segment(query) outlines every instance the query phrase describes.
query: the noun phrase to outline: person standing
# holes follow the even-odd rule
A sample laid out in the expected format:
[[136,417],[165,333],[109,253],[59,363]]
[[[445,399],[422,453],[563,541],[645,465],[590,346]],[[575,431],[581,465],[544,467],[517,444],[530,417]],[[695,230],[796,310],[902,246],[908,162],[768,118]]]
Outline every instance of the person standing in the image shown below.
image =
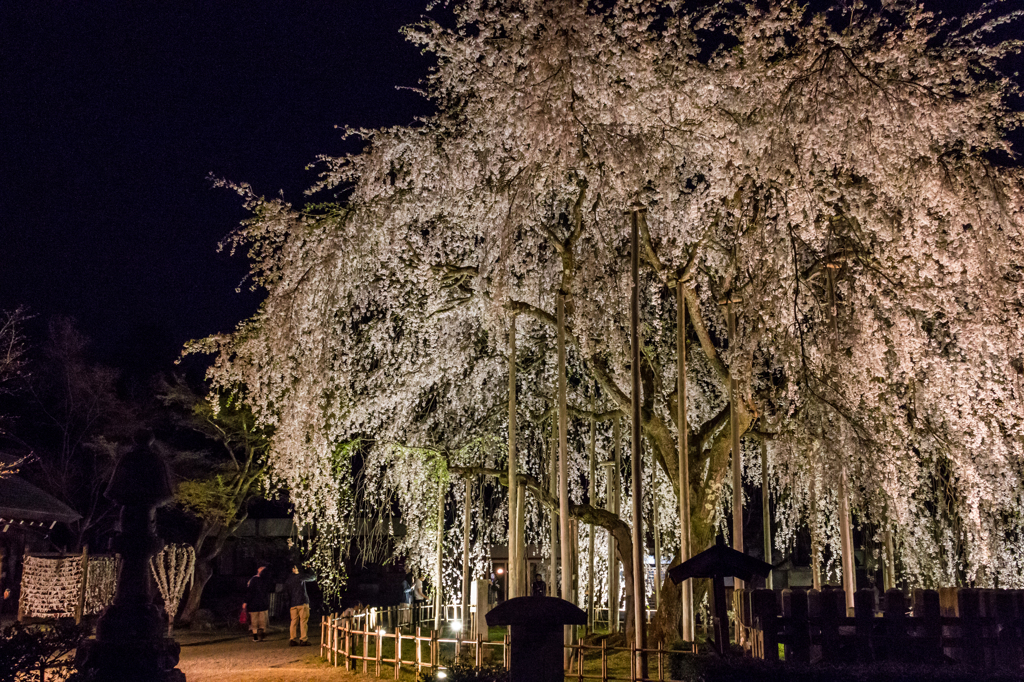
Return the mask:
[[532,596],[547,596],[547,587],[545,581],[541,577],[539,573],[537,573],[532,584]]
[[413,627],[419,626],[421,604],[426,600],[426,596],[423,592],[423,584],[419,574],[414,572],[413,577],[412,593],[413,603]]
[[270,583],[264,575],[269,567],[262,561],[257,568],[257,573],[248,581],[246,591],[246,601],[242,606],[248,610],[250,620],[250,625],[253,641],[264,641],[268,622]]
[[289,646],[310,646],[308,638],[309,600],[305,584],[316,579],[315,574],[300,571],[298,565],[293,565],[291,572],[284,584],[284,592],[289,603],[290,611],[290,635]]
[[403,607],[401,610],[400,625],[410,625],[412,620],[411,615],[413,600],[413,588],[408,579],[402,581],[403,599]]

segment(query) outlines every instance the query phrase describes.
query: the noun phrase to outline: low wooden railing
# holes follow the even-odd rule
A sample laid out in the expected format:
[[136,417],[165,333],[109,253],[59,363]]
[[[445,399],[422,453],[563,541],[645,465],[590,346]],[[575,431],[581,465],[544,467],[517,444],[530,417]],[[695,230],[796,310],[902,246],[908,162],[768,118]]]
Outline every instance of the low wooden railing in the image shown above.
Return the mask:
[[[587,680],[601,680],[601,682],[686,682],[671,677],[670,657],[674,654],[697,654],[697,644],[692,642],[687,649],[665,649],[659,644],[657,648],[637,649],[629,647],[607,647],[607,640],[603,639],[599,645],[573,644],[565,647],[571,651],[571,663],[565,675],[566,680],[576,679],[580,682]],[[627,676],[615,676],[609,672],[609,658],[618,652],[628,652],[629,669]],[[638,657],[646,653],[648,661],[648,673],[643,678],[636,674]],[[599,663],[599,668],[595,671],[587,671],[587,651],[600,653],[590,663]]]
[[[322,618],[320,656],[336,666],[380,677],[385,674],[384,666],[392,666],[393,679],[399,679],[403,668],[418,673],[425,670],[434,673],[448,661],[459,659],[471,661],[477,668],[487,663],[508,669],[511,643],[507,634],[499,641],[440,636],[439,631],[417,627],[411,632],[403,633],[400,627],[390,632],[387,627],[375,627],[370,623],[376,618],[378,625],[387,618],[386,610],[380,610],[373,613],[365,612],[350,617],[330,616]],[[681,653],[696,653],[696,644],[685,650],[671,650],[660,647],[641,650],[628,647],[610,647],[605,639],[599,645],[578,643],[567,645],[571,662],[564,678],[568,680],[600,680],[604,682],[684,682],[670,677],[670,655]],[[609,668],[609,658],[626,651],[629,669],[624,675],[615,675]],[[648,656],[648,675],[642,678],[635,674],[637,658],[643,653]],[[412,657],[406,657],[403,644],[413,642]],[[390,639],[393,654],[385,656],[386,644]],[[494,654],[487,655],[489,647]]]

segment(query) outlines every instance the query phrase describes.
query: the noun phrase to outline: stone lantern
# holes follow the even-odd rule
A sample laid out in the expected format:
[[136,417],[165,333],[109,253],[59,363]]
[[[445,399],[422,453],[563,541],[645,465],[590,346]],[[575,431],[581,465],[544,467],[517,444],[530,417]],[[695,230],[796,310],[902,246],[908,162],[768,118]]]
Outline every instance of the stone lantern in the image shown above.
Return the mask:
[[511,682],[563,682],[564,625],[584,625],[588,622],[586,613],[570,602],[555,597],[531,596],[506,600],[485,615],[488,626],[508,625],[510,629],[510,657],[509,678]]
[[138,443],[118,461],[104,496],[122,507],[118,532],[112,547],[121,557],[116,591],[111,605],[104,610],[97,623],[96,638],[83,643],[76,654],[76,668],[98,682],[185,682],[185,674],[175,667],[179,661],[180,645],[166,635],[168,615],[155,603],[150,558],[162,549],[164,543],[155,533],[155,510],[173,497],[167,464],[152,448],[152,436],[144,444]]

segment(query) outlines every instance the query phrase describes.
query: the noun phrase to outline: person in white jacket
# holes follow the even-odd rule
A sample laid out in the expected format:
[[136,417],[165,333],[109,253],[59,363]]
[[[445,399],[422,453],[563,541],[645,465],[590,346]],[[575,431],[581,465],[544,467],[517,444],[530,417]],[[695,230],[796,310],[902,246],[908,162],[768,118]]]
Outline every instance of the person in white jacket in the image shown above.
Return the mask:
[[412,592],[413,600],[413,627],[419,626],[419,614],[422,603],[426,600],[426,596],[423,591],[423,585],[422,580],[418,573],[414,571],[413,576]]

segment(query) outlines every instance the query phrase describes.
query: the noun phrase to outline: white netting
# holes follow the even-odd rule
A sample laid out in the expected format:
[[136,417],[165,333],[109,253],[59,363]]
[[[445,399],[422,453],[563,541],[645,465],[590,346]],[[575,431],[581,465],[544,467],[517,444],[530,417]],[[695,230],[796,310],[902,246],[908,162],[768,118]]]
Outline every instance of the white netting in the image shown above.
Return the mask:
[[[21,583],[20,610],[25,617],[46,618],[74,617],[81,593],[83,556],[52,558],[26,556],[24,560]],[[90,557],[88,561],[88,580],[83,611],[83,616],[97,613],[112,601],[116,582],[116,560],[111,557]]]
[[114,557],[89,557],[85,603],[83,616],[98,613],[112,602],[116,590],[117,576],[119,561]]
[[179,603],[187,584],[191,583],[194,572],[195,558],[195,552],[193,546],[172,544],[166,546],[160,553],[151,558],[151,568],[158,588],[163,598],[169,623],[169,632],[172,627]]
[[26,556],[24,560],[21,583],[20,610],[23,615],[29,617],[49,618],[70,617],[75,615],[79,599],[82,581],[82,557],[78,556],[56,559]]

